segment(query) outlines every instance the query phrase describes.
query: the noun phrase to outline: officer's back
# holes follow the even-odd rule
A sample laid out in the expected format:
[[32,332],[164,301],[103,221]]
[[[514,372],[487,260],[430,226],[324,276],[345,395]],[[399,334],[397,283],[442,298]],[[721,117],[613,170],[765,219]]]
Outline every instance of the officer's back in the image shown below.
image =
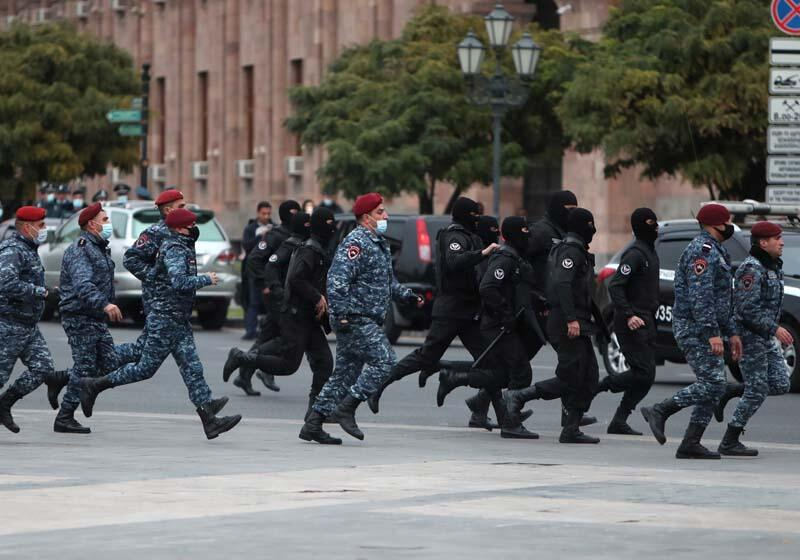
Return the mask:
[[553,246],[548,262],[549,276],[547,287],[547,298],[550,311],[548,318],[548,325],[549,336],[556,337],[566,335],[568,322],[579,321],[581,335],[593,333],[592,312],[592,295],[594,256],[587,251],[585,237],[575,232],[569,232],[563,241]]
[[83,230],[77,240],[67,248],[64,254],[59,286],[60,297],[59,308],[62,315],[81,315],[97,319],[104,319],[106,315],[103,307],[114,300],[113,280],[115,265],[108,248],[108,242],[89,232]]

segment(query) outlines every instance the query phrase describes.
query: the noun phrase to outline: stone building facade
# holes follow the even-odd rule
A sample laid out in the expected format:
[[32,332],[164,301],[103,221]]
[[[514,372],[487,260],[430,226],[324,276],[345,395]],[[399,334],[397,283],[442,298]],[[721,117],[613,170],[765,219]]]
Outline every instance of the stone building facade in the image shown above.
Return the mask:
[[[279,202],[287,198],[320,200],[320,191],[315,172],[323,157],[319,150],[307,154],[282,124],[291,111],[286,89],[294,85],[320,83],[326,68],[344,48],[371,40],[397,37],[419,4],[436,3],[454,10],[485,14],[495,2],[483,0],[0,0],[0,25],[7,25],[14,19],[35,23],[60,18],[72,19],[78,28],[128,49],[138,64],[151,64],[149,155],[151,192],[172,184],[180,187],[195,202],[214,209],[235,238],[260,199]],[[567,153],[561,161],[523,181],[508,179],[503,182],[502,212],[504,216],[526,206],[532,214],[540,212],[547,193],[560,187],[576,190],[582,203],[594,210],[601,233],[596,249],[601,253],[612,251],[628,238],[623,215],[641,204],[653,205],[665,216],[684,215],[703,195],[676,180],[641,181],[634,170],[612,181],[602,177],[602,154],[582,155]],[[559,26],[596,39],[615,0],[505,0],[504,6],[521,21],[536,19],[545,27]],[[396,211],[416,211],[414,197],[398,197],[389,207]],[[470,192],[490,207],[491,190],[475,186]],[[441,211],[450,193],[440,187],[436,208]],[[111,174],[91,182],[94,187],[111,183]],[[118,178],[138,185],[137,176]]]

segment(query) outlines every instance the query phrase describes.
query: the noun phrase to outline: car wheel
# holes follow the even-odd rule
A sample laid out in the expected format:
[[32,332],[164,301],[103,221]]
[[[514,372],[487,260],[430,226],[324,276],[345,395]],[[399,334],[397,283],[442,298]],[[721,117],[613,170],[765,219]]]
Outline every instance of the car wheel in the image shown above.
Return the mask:
[[602,354],[605,368],[609,375],[617,375],[627,372],[630,368],[621,350],[617,335],[612,331],[610,341],[606,344],[605,349]]
[[797,360],[798,353],[800,352],[800,340],[798,340],[798,332],[793,326],[784,323],[780,325],[787,330],[792,336],[794,341],[792,345],[783,348],[783,356],[789,370],[790,380],[790,391],[796,393],[800,392],[800,371],[798,371]]
[[385,320],[383,328],[388,340],[392,344],[396,344],[403,330],[396,324],[394,314],[394,306],[390,304]]
[[202,328],[208,330],[220,330],[224,325],[227,317],[229,302],[225,301],[209,309],[198,311],[198,319]]

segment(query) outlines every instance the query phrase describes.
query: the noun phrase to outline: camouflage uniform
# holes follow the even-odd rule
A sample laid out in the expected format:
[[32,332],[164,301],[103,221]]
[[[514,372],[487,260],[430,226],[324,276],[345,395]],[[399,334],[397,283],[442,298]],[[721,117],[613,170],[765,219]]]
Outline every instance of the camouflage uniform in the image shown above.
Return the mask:
[[773,338],[779,326],[783,296],[783,275],[780,258],[770,262],[763,262],[754,256],[749,256],[737,270],[735,277],[734,297],[735,317],[742,333],[743,354],[739,363],[744,379],[744,393],[729,424],[736,427],[744,427],[768,395],[786,394],[790,389],[789,372],[781,351],[780,344]]
[[196,290],[211,284],[210,276],[198,276],[194,243],[190,237],[169,231],[161,246],[154,266],[149,274],[151,299],[145,301],[150,310],[146,318],[145,330],[146,336],[140,361],[135,364],[129,364],[109,375],[109,380],[114,386],[132,383],[152,377],[167,357],[172,354],[178,366],[192,403],[199,407],[211,400],[211,392],[204,379],[202,365],[198,356],[189,320],[191,316]]
[[44,270],[38,254],[36,243],[15,232],[10,238],[0,243],[0,336],[3,346],[0,356],[0,388],[8,381],[17,359],[21,360],[28,368],[14,383],[9,390],[21,396],[28,394],[54,375],[52,358],[37,325],[44,310],[46,290],[44,280]]
[[695,405],[690,422],[704,427],[708,425],[714,406],[720,398],[726,387],[726,378],[724,358],[713,354],[708,341],[713,337],[729,338],[738,334],[732,308],[732,274],[728,252],[719,241],[704,231],[691,242],[681,255],[675,275],[675,303],[673,313],[673,331],[678,345],[697,378],[696,382],[677,392],[673,397],[674,402],[681,407]]
[[[317,398],[312,410],[327,416],[348,393],[360,401],[365,400],[377,390],[388,377],[397,360],[395,353],[382,328],[391,298],[411,301],[417,298],[411,290],[402,286],[394,276],[388,242],[378,234],[360,225],[342,241],[338,247],[328,274],[327,290],[331,323],[337,330],[336,362],[334,371]],[[338,325],[341,319],[349,320],[349,327],[343,332]]]
[[72,351],[73,367],[70,372],[70,379],[61,407],[62,411],[74,411],[79,404],[80,384],[79,380],[83,377],[102,375],[140,358],[141,348],[137,343],[115,346],[107,326],[104,308],[114,300],[113,280],[115,264],[109,255],[108,242],[93,234],[83,231],[75,242],[65,251],[60,278],[60,301],[59,306],[62,324]]
[[148,306],[153,297],[154,286],[155,280],[153,274],[159,249],[164,240],[171,234],[163,219],[147,228],[140,235],[134,245],[126,251],[123,260],[124,267],[142,282],[142,296],[145,315],[149,312]]

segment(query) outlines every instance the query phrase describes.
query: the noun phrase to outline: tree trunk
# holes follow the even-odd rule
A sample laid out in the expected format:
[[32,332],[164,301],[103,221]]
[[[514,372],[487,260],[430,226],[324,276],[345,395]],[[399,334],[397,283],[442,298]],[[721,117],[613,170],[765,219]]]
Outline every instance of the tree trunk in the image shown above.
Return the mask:
[[455,202],[461,194],[463,192],[461,188],[457,187],[456,186],[450,198],[447,203],[443,213],[448,215],[452,212],[452,208]]
[[430,178],[430,185],[428,190],[419,194],[419,214],[434,214],[434,204],[436,184],[436,178]]

